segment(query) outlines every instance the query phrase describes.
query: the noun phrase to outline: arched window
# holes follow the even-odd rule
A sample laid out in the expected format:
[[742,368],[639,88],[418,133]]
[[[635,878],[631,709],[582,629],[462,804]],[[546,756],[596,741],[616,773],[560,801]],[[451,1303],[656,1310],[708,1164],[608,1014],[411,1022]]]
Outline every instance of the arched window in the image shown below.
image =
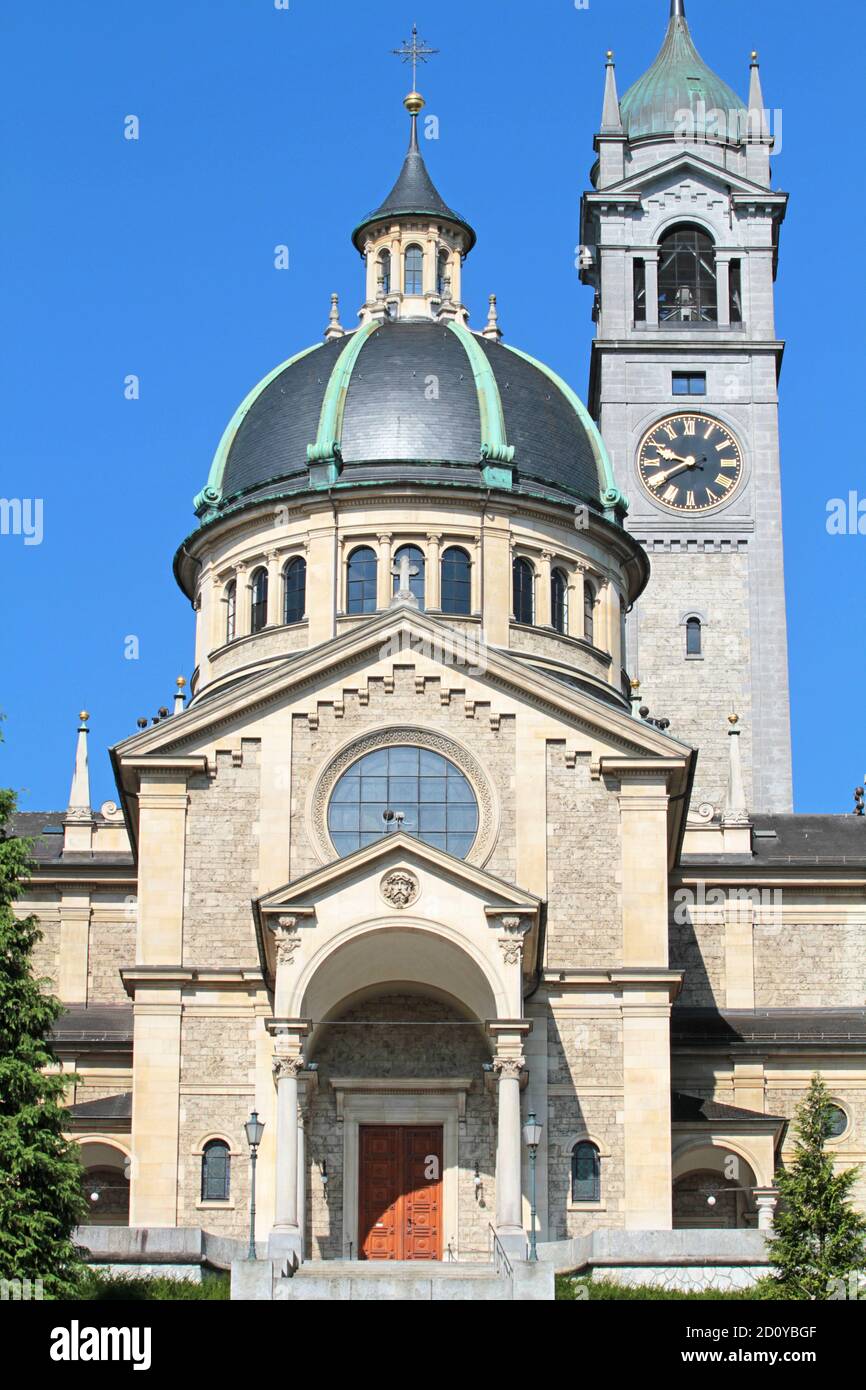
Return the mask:
[[290,624],[300,622],[305,616],[306,582],[307,560],[299,556],[289,560],[284,570],[284,588],[283,623]]
[[202,1154],[201,1201],[228,1201],[230,1194],[230,1148],[223,1140],[212,1140],[205,1145]]
[[553,569],[551,573],[551,622],[553,627],[557,632],[565,634],[567,630],[568,610],[568,587],[566,575],[560,569]]
[[384,249],[379,255],[377,263],[377,292],[380,297],[386,297],[391,292],[391,252]]
[[468,554],[461,547],[450,547],[444,551],[441,561],[441,608],[443,612],[456,615],[469,615],[471,611],[471,566]]
[[254,634],[262,631],[267,624],[268,610],[268,573],[266,569],[260,568],[254,572],[251,582],[251,593],[252,597],[251,612],[251,632]]
[[717,322],[717,291],[714,241],[706,232],[695,226],[681,226],[670,231],[660,239],[658,272],[659,322]]
[[437,259],[437,293],[445,296],[446,290],[450,290],[450,257],[448,252],[444,249],[439,251]]
[[404,294],[418,296],[423,293],[423,249],[417,245],[410,245],[405,251],[404,288]]
[[528,624],[532,624],[534,620],[534,571],[530,562],[525,557],[514,558],[513,567],[513,603],[514,617],[517,622]]
[[584,586],[584,636],[587,641],[594,644],[595,636],[595,611],[596,595],[592,583],[586,582]]
[[571,1194],[573,1202],[599,1202],[601,1198],[601,1168],[599,1151],[595,1144],[588,1141],[580,1141],[573,1146],[571,1157]]
[[236,638],[237,614],[237,585],[235,580],[231,580],[225,587],[226,619],[226,634],[225,639],[227,643],[232,641]]
[[401,589],[404,578],[408,578],[408,588],[417,600],[419,609],[423,610],[425,605],[425,557],[423,551],[418,547],[410,544],[399,548],[395,554],[393,567],[397,571],[392,577],[392,592],[396,596]]
[[352,552],[349,557],[347,569],[347,596],[346,611],[351,614],[375,612],[377,607],[377,558],[375,553],[370,547],[360,547]]
[[692,657],[702,656],[702,624],[700,618],[693,616],[686,620],[686,655]]

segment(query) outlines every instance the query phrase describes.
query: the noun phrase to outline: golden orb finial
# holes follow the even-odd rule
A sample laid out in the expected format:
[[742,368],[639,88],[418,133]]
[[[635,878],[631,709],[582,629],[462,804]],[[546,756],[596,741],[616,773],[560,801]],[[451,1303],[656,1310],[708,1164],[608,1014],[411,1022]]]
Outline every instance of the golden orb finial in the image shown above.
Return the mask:
[[408,112],[413,116],[417,116],[423,108],[425,104],[425,100],[419,91],[413,89],[406,96],[403,103]]
[[176,680],[176,686],[181,690],[186,687],[187,682],[185,676],[179,676]]
[[631,688],[633,691],[637,691],[640,689],[641,683],[638,679],[633,679],[630,683]]
[[89,711],[83,710],[79,712],[79,718],[82,723],[90,719]]
[[728,721],[732,726],[736,726],[739,722],[739,716],[736,714],[732,714],[728,717]]

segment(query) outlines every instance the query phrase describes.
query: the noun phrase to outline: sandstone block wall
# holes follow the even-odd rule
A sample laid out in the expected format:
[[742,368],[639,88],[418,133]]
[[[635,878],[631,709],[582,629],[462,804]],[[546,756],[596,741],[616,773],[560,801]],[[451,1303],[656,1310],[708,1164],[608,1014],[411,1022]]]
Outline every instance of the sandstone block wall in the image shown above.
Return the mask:
[[206,775],[190,778],[186,839],[183,940],[185,965],[219,965],[224,967],[252,964],[258,959],[250,901],[258,894],[258,825],[260,794],[260,746],[257,740],[242,740],[240,757],[226,751],[216,751],[214,779]]
[[590,967],[615,965],[622,962],[622,921],[619,885],[621,853],[619,808],[616,793],[608,782],[591,780],[588,758],[579,756],[570,767],[566,759],[564,743],[547,744],[547,848],[548,852],[546,957],[548,966]]

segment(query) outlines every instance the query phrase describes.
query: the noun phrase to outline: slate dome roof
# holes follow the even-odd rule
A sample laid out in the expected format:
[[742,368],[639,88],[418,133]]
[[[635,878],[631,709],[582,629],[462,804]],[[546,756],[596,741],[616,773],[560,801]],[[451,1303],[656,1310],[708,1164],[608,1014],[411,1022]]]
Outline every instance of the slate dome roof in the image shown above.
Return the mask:
[[369,323],[339,339],[309,348],[275,369],[245,398],[223,435],[205,488],[194,501],[203,523],[257,501],[317,490],[312,465],[325,458],[339,461],[335,487],[420,482],[436,485],[487,488],[492,466],[513,470],[510,491],[573,503],[580,501],[619,520],[627,504],[615,487],[611,465],[598,429],[573,391],[547,367],[515,349],[471,332],[460,324],[418,318]]

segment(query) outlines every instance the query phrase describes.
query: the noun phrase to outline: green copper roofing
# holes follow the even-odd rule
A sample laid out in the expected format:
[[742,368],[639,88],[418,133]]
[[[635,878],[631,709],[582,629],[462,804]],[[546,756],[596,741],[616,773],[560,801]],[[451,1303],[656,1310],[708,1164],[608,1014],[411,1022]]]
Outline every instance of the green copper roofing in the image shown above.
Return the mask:
[[323,343],[316,343],[294,355],[273,369],[249,392],[233,415],[222,436],[211,465],[207,482],[193,500],[194,511],[199,515],[217,506],[222,497],[222,484],[226,462],[233,442],[246,416],[256,401],[269,384],[286,369],[320,347]]
[[578,396],[565,380],[560,377],[546,364],[509,344],[502,344],[507,350],[522,358],[540,371],[565,395],[585,429],[594,453],[599,475],[601,501],[607,511],[627,513],[629,506],[628,497],[617,487],[613,468],[603,438],[595,422]]
[[707,66],[696,50],[688,27],[683,0],[673,0],[669,24],[662,48],[649,70],[626,92],[621,102],[621,115],[625,133],[630,140],[655,135],[672,135],[678,133],[740,143],[747,128],[747,114],[745,104],[730,87]]
[[473,333],[455,320],[450,320],[447,326],[460,341],[468,356],[474,379],[478,398],[481,427],[481,441],[480,450],[485,480],[490,486],[511,487],[514,449],[507,441],[503,405],[492,367]]
[[338,358],[330,376],[322,403],[316,440],[307,447],[307,458],[311,471],[319,465],[325,465],[315,480],[321,483],[333,482],[339,473],[342,460],[341,444],[345,405],[353,370],[364,344],[379,327],[378,321],[373,320],[354,332]]

